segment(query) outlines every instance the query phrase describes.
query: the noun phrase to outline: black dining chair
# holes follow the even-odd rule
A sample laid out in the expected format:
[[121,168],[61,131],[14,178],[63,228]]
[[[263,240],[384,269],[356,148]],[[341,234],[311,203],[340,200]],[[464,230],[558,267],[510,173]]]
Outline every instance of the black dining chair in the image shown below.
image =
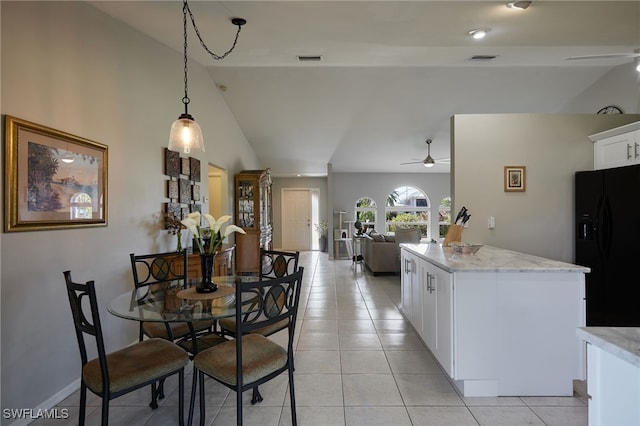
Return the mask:
[[[293,342],[304,268],[300,267],[295,273],[282,277],[252,282],[236,283],[236,301],[252,301],[252,303],[236,303],[237,338],[197,353],[193,359],[194,375],[198,375],[199,384],[200,424],[204,426],[205,416],[205,391],[204,380],[206,375],[236,392],[237,416],[237,426],[243,425],[243,392],[250,389],[255,390],[260,385],[287,371],[289,379],[289,384],[292,424],[297,426],[293,369]],[[287,321],[288,340],[286,349],[260,333],[252,332],[279,322]],[[192,392],[190,406],[194,405],[195,392]]]
[[[260,249],[260,279],[280,278],[292,274],[298,270],[299,255],[298,251],[292,252]],[[288,325],[287,318],[281,321],[272,323],[263,327],[252,329],[251,332],[261,334],[266,337],[276,333],[285,329]],[[220,329],[223,335],[234,337],[236,336],[236,318],[224,318],[219,320]],[[252,405],[264,400],[257,387],[253,389]]]
[[[179,390],[178,425],[184,425],[184,368],[189,361],[189,355],[185,350],[164,339],[157,338],[147,339],[111,353],[106,353],[98,308],[94,280],[83,283],[73,283],[70,271],[65,271],[64,275],[81,357],[82,368],[81,375],[79,424],[85,424],[87,389],[102,398],[101,425],[108,426],[109,402],[113,399],[151,384],[153,401],[152,409],[158,408],[155,402],[156,384],[174,374],[178,374]],[[97,350],[97,358],[88,361],[86,335],[94,336]]]
[[[260,279],[280,278],[294,273],[298,270],[299,255],[298,251],[292,252],[268,250],[260,249]],[[255,329],[251,332],[261,334],[265,336],[269,336],[279,331],[284,330],[287,326],[287,321],[281,321],[283,322],[271,324],[262,328]],[[224,318],[219,321],[220,328],[223,334],[228,336],[235,337],[236,333],[236,322],[235,318]]]
[[[159,285],[164,284],[168,285],[177,281],[182,287],[186,286],[187,274],[187,251],[139,255],[130,254],[131,264],[135,289],[145,286]],[[215,323],[213,320],[203,320],[190,323],[184,322],[140,322],[139,341],[143,340],[144,336],[162,338],[173,341],[183,339],[190,339],[192,331],[191,326],[196,333],[212,331]]]

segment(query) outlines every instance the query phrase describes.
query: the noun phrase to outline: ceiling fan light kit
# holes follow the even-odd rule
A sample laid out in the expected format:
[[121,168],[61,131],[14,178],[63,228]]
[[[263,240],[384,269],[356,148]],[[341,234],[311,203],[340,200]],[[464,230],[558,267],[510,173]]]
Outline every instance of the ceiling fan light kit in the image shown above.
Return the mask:
[[467,34],[477,40],[482,39],[492,30],[489,28],[477,28],[479,29],[474,29],[469,31]]
[[532,1],[524,0],[520,0],[522,1],[516,1],[507,3],[507,7],[514,9],[526,10],[530,5],[531,5]]
[[189,15],[192,25],[203,48],[216,60],[222,60],[233,51],[237,43],[242,26],[246,24],[246,20],[242,18],[232,18],[230,22],[238,27],[236,33],[232,46],[223,55],[218,55],[209,50],[201,37],[193,15],[186,0],[183,0],[183,21],[184,53],[183,59],[184,63],[184,96],[182,99],[184,106],[184,111],[172,125],[170,132],[168,149],[172,151],[182,152],[189,155],[193,149],[205,152],[202,132],[200,127],[192,116],[188,112],[188,105],[190,101],[188,94],[188,61],[187,50],[188,46],[187,27],[187,14]]

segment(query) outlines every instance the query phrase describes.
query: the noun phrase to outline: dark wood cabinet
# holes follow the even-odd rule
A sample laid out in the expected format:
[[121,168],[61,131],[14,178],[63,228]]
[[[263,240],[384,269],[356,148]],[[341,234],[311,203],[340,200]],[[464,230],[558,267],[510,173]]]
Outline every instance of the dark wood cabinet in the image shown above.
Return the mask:
[[238,233],[234,234],[236,241],[236,264],[238,273],[247,274],[259,272],[260,256],[260,249],[263,248],[268,250],[272,249],[272,183],[270,169],[256,170],[243,171],[235,176],[235,214],[234,223],[245,231],[246,235]]
[[[219,250],[217,251],[214,260],[213,276],[230,276],[235,274],[234,256],[235,246],[224,246]],[[190,253],[187,257],[187,276],[189,279],[202,278],[202,271],[200,257],[200,253]]]

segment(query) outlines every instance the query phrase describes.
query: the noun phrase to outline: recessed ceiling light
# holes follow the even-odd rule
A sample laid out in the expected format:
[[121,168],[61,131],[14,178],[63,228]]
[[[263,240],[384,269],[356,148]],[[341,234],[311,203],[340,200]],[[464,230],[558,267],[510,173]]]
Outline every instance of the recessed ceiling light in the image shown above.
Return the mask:
[[484,38],[491,29],[487,28],[481,28],[477,29],[473,29],[467,33],[475,39],[480,39]]
[[524,0],[519,0],[521,1],[508,2],[507,7],[515,9],[519,9],[523,10],[528,8],[531,5],[532,1]]

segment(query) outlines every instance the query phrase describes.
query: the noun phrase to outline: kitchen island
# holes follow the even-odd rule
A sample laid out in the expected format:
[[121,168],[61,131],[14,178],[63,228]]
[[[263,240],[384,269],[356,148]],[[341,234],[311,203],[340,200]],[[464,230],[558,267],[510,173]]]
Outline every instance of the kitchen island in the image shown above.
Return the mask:
[[568,396],[573,394],[573,379],[583,380],[585,375],[584,344],[576,337],[576,329],[585,325],[584,274],[590,272],[588,268],[484,245],[476,254],[460,254],[438,244],[401,244],[402,303],[401,310],[464,396]]
[[577,336],[587,342],[587,392],[589,396],[589,425],[640,425],[640,328],[634,327],[582,327],[577,330]]

